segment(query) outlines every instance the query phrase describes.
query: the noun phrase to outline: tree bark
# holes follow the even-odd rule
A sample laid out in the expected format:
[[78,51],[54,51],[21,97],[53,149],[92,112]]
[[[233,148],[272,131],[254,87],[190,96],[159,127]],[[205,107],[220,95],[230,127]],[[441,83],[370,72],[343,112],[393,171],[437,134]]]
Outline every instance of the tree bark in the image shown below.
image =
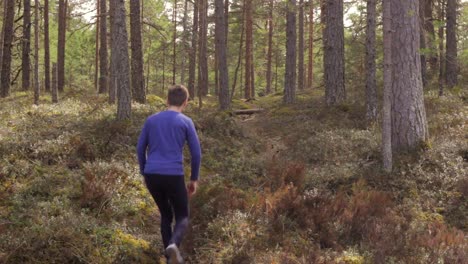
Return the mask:
[[314,9],[313,0],[310,0],[309,3],[310,7],[309,14],[309,45],[308,72],[307,87],[310,89],[314,88],[313,87],[313,54],[314,44],[313,46],[314,38]]
[[392,148],[394,152],[410,150],[417,148],[423,142],[428,138],[426,115],[424,103],[420,61],[418,58],[420,29],[419,24],[419,9],[417,0],[391,0],[392,34],[392,110]]
[[[99,17],[99,33],[100,37],[99,58],[99,67],[100,71],[99,82],[99,93],[102,94],[107,93],[109,80],[108,79],[108,65],[107,30],[107,9],[106,0],[100,0]],[[138,1],[130,1],[132,6],[135,2],[138,3]]]
[[54,63],[52,65],[52,88],[51,86],[52,102],[54,103],[58,103],[58,97],[57,80],[57,65],[58,64]]
[[433,23],[433,10],[434,0],[425,0],[426,2],[424,11],[425,15],[424,27],[426,32],[426,45],[429,49],[429,56],[428,60],[430,67],[431,71],[428,77],[431,78],[435,74],[438,67],[437,49],[435,43],[435,31]]
[[65,78],[65,57],[66,35],[66,19],[68,0],[59,0],[59,10],[58,33],[57,56],[57,71],[58,77],[57,75],[58,88],[57,86],[59,92],[63,92],[64,88]]
[[447,18],[446,41],[446,82],[448,88],[452,88],[458,84],[458,80],[457,75],[458,75],[457,52],[457,41],[456,37],[457,17],[457,0],[447,0],[447,7],[446,14]]
[[251,74],[252,76],[253,60],[253,50],[252,52],[253,46],[253,19],[252,0],[244,0],[245,16],[246,43],[245,64],[245,95],[244,93],[245,99],[251,99],[252,91],[252,79]]
[[100,2],[104,0],[97,0],[96,3],[96,17],[95,38],[95,63],[94,80],[95,90],[99,92],[99,51],[100,31],[100,25],[101,21],[100,14]]
[[40,92],[39,79],[39,0],[35,0],[34,19],[34,34],[35,38],[34,47],[34,96],[34,104],[37,105],[39,104],[39,96]]
[[113,27],[114,27],[112,39],[112,54],[114,62],[119,62],[114,64],[116,75],[115,75],[117,90],[117,99],[118,103],[117,110],[117,120],[125,120],[131,118],[131,96],[129,74],[129,67],[128,40],[126,25],[126,17],[125,4],[124,0],[112,0],[112,4],[115,6],[113,22]]
[[29,90],[30,84],[30,67],[31,63],[30,58],[31,49],[30,51],[31,35],[31,0],[23,0],[23,25],[22,48],[22,90],[24,91]]
[[[440,26],[438,30],[438,38],[439,42],[438,46],[439,54],[439,69],[438,80],[439,92],[439,96],[443,96],[444,92],[444,82],[445,66],[444,43],[444,27]],[[440,0],[439,3],[439,20],[441,23],[444,19],[445,13],[445,2],[444,0]]]
[[208,91],[208,74],[207,51],[207,8],[208,10],[207,0],[200,0],[199,13],[199,55],[198,78],[198,92],[199,98],[207,95]]
[[370,122],[375,121],[377,117],[377,97],[376,74],[376,45],[375,47],[376,39],[376,0],[367,0],[367,15],[366,38],[366,119]]
[[196,61],[197,55],[198,33],[198,17],[199,11],[198,9],[199,5],[199,0],[195,0],[193,1],[194,5],[193,18],[192,34],[191,47],[189,57],[189,75],[188,88],[190,97],[192,100],[195,96],[195,87]]
[[266,94],[270,94],[272,89],[271,90],[272,78],[272,56],[273,36],[273,0],[269,0],[268,19],[268,40],[267,57],[267,61],[266,82]]
[[[188,7],[188,0],[184,0],[184,11],[182,25],[183,25],[182,44],[182,51],[180,54],[181,57],[184,58],[186,57],[188,48],[187,42],[188,42],[187,38],[188,32],[187,27]],[[181,61],[180,74],[180,82],[181,84],[185,84],[185,71],[186,73],[185,67],[186,69],[185,63],[186,59],[182,59]]]
[[391,5],[391,0],[383,0],[383,35],[384,57],[384,70],[383,77],[384,81],[383,88],[383,98],[382,121],[382,151],[383,167],[386,172],[391,172],[393,164],[392,149],[391,138],[392,134],[391,117],[392,82],[392,28]]
[[426,87],[427,83],[427,75],[426,50],[426,39],[424,26],[425,14],[424,9],[425,11],[425,5],[427,4],[428,0],[419,0],[419,4],[420,32],[420,52],[421,70],[421,74],[423,85],[423,87]]
[[227,52],[226,31],[225,33],[226,28],[225,23],[226,25],[224,10],[224,0],[215,0],[215,5],[216,23],[215,27],[216,33],[216,48],[218,63],[220,87],[219,94],[219,101],[221,110],[225,110],[230,108],[229,81],[228,73],[227,60]]
[[146,98],[144,86],[144,75],[143,60],[141,27],[140,0],[134,0],[130,2],[130,13],[131,11],[130,19],[131,41],[131,53],[132,55],[131,60],[132,82],[133,94],[136,101],[143,104],[146,102]]
[[[240,28],[241,26],[241,34],[239,42],[239,48],[237,65],[235,70],[233,83],[231,91],[231,99],[234,97],[236,85],[237,85],[237,79],[238,73],[240,70],[242,76],[242,69],[241,71],[242,63],[242,55],[244,39],[244,35],[245,29],[244,25],[245,7],[243,10],[241,23]],[[242,77],[240,79],[240,83],[242,83]],[[240,89],[239,89],[240,91],[242,90]]]
[[113,39],[116,34],[115,29],[114,21],[115,15],[115,0],[109,0],[109,14],[110,36],[110,43],[111,51],[110,49],[111,54],[110,61],[110,76],[108,85],[109,87],[109,103],[111,104],[115,104],[116,99],[117,87],[117,82],[116,84],[118,74],[116,68],[116,62],[114,58],[116,57],[114,53],[117,52],[112,48],[113,43]]
[[299,90],[303,90],[304,88],[304,77],[305,73],[304,68],[304,2],[303,0],[299,0],[299,5],[298,38],[298,77],[298,81],[297,85]]
[[0,95],[3,98],[9,96],[10,92],[10,76],[12,56],[11,52],[14,30],[15,2],[13,1],[6,1],[4,5],[5,9],[4,13],[3,28],[3,51],[1,65],[2,63],[1,70]]
[[50,87],[50,52],[49,31],[49,0],[44,0],[44,67],[45,81],[44,85],[45,91],[49,92],[51,88]]
[[176,69],[177,65],[176,64],[177,52],[176,48],[177,30],[177,0],[174,0],[173,7],[173,37],[172,42],[173,46],[172,63],[172,84],[174,85],[176,84],[175,79],[176,81]]
[[324,69],[325,97],[327,105],[335,105],[343,102],[346,98],[345,86],[344,45],[344,35],[343,12],[343,0],[324,0],[322,14],[324,21],[323,37],[324,49]]
[[288,0],[287,11],[286,34],[286,61],[284,95],[283,99],[284,103],[290,104],[295,102],[296,78],[296,0]]

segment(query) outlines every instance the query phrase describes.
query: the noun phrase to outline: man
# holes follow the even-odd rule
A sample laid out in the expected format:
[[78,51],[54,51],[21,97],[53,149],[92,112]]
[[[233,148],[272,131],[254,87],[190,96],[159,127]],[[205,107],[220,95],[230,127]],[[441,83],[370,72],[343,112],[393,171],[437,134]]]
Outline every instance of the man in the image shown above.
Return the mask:
[[[161,233],[167,258],[169,263],[183,263],[183,259],[179,251],[179,247],[188,226],[189,211],[188,206],[188,197],[196,193],[201,159],[201,149],[193,121],[182,113],[187,105],[189,96],[188,90],[183,85],[176,85],[168,89],[167,110],[151,115],[145,122],[138,141],[137,151],[141,174],[145,177],[145,182],[160,211],[161,221]],[[191,158],[191,173],[190,182],[186,189],[184,178],[183,159],[183,148],[187,141],[190,150]],[[172,221],[175,215],[175,225],[172,230]]]

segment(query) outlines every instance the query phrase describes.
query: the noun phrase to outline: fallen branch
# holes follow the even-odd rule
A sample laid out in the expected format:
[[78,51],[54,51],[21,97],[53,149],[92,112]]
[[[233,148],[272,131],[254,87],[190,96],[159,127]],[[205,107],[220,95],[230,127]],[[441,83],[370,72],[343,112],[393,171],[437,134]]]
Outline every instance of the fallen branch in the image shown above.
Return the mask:
[[241,110],[234,110],[231,112],[235,115],[249,115],[262,112],[265,110],[263,109],[245,109]]

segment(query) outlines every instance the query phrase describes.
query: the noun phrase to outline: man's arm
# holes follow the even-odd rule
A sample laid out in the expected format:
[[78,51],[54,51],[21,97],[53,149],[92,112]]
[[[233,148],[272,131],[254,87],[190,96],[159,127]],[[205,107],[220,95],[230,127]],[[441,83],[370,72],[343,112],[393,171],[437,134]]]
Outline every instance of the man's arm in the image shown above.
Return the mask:
[[144,169],[146,162],[146,153],[148,142],[148,130],[147,123],[146,121],[141,132],[139,138],[137,146],[137,155],[139,163],[140,171],[140,172],[143,176],[144,173]]
[[187,133],[187,137],[188,145],[190,150],[191,158],[191,178],[190,176],[191,181],[197,181],[199,177],[199,173],[201,160],[201,149],[199,141],[195,127],[193,123],[194,122],[190,120],[188,127]]

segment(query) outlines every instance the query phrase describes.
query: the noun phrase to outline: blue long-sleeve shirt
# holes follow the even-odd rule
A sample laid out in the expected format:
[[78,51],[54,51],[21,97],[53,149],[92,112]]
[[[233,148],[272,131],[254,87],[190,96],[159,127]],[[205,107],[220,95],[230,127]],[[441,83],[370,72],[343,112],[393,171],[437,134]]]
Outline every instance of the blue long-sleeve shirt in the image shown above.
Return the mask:
[[191,175],[190,179],[194,181],[198,180],[201,158],[201,150],[200,145],[193,121],[188,117],[181,113],[174,111],[168,110],[160,112],[149,117],[146,121],[140,135],[137,146],[137,152],[141,174],[148,174],[179,175],[184,175],[183,162],[183,147],[187,141],[190,150],[191,158]]

